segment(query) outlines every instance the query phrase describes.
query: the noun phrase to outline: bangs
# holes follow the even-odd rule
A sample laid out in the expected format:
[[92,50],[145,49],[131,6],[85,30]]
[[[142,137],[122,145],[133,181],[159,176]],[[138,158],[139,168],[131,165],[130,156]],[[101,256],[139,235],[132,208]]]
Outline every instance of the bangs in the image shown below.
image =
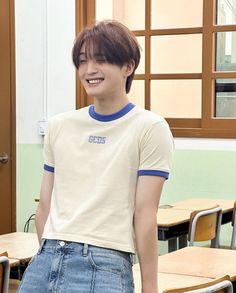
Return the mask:
[[80,65],[79,57],[83,52],[86,58],[91,59],[96,59],[101,57],[105,59],[105,61],[111,64],[115,64],[121,67],[125,63],[130,61],[134,57],[129,54],[129,49],[125,43],[120,37],[118,32],[114,31],[108,36],[107,32],[101,31],[95,27],[92,29],[85,30],[75,44],[72,52],[73,56],[73,61],[77,69],[78,69]]
[[101,36],[89,36],[84,40],[82,45],[81,47],[80,54],[83,53],[84,53],[86,58],[88,59],[92,59],[96,60],[96,59],[101,57],[105,59],[106,61],[110,63],[114,63],[113,58],[114,60],[114,57],[108,49],[107,46]]

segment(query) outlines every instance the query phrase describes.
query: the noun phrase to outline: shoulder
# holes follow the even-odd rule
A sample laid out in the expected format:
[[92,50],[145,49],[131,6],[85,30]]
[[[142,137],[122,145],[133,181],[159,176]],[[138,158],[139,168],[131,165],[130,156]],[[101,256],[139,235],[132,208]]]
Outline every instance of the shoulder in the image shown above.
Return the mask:
[[144,134],[152,130],[158,131],[159,128],[160,132],[165,131],[169,133],[170,131],[169,125],[168,124],[166,120],[160,115],[151,111],[136,106],[136,110],[135,113],[137,122],[137,126],[138,124],[142,130],[143,135]]
[[76,110],[60,113],[55,115],[49,119],[49,123],[52,124],[58,124],[63,123],[72,119],[79,118],[87,114],[88,112],[88,107],[86,107]]
[[136,119],[142,121],[142,124],[149,126],[153,125],[154,124],[159,123],[166,122],[164,118],[160,115],[149,110],[144,109],[140,107],[136,106],[134,112]]
[[139,125],[140,142],[140,147],[142,150],[147,149],[151,153],[150,147],[161,151],[165,150],[171,153],[173,152],[174,142],[172,134],[169,126],[166,120],[162,116],[150,111],[141,108],[137,108],[138,120],[141,122],[135,124]]
[[57,114],[49,119],[48,122],[49,129],[50,128],[59,128],[68,123],[73,123],[73,122],[78,120],[79,119],[86,119],[88,111],[88,107],[86,107],[76,110],[65,112]]
[[87,119],[88,115],[88,107],[87,107],[79,109],[58,114],[52,117],[48,120],[47,130],[47,134],[50,135],[51,139],[54,137],[55,138],[61,133],[68,133],[73,127],[73,125],[78,125],[79,120],[80,121],[84,121]]

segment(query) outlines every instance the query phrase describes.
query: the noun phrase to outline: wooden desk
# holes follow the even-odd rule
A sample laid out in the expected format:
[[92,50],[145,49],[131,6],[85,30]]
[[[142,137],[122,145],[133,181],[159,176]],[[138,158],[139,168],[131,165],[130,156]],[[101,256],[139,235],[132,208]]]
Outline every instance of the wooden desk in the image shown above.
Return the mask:
[[38,239],[36,233],[35,233],[13,232],[15,233],[3,234],[5,235],[0,235],[0,249],[4,251],[7,251],[9,259],[18,259],[21,263],[26,262],[28,262],[31,258],[37,251],[39,247]]
[[177,238],[179,243],[179,248],[184,248],[187,244],[187,237],[189,226],[190,215],[192,211],[197,210],[212,208],[217,206],[217,205],[222,207],[222,224],[230,223],[232,219],[234,200],[208,199],[190,199],[166,205],[160,206],[158,212],[157,216],[158,232],[158,239],[163,241],[168,240],[168,250],[169,252],[173,251],[177,249]]
[[[166,273],[158,273],[158,289],[159,293],[163,292],[164,290],[174,288],[191,286],[206,283],[212,281],[212,279],[211,278],[207,278],[194,276],[183,275]],[[141,293],[141,284],[140,269],[139,264],[137,264],[133,266],[133,271],[135,287],[135,293]]]
[[169,273],[185,275],[190,275],[199,277],[212,278],[217,278],[227,274],[229,275],[232,281],[236,281],[236,251],[228,249],[221,249],[201,247],[186,247],[181,249],[167,254],[159,257],[159,272],[165,273]]
[[174,208],[190,210],[199,210],[212,208],[217,206],[221,206],[223,211],[223,213],[230,211],[232,211],[232,207],[234,206],[234,200],[230,200],[214,199],[190,199],[182,201],[181,201],[171,204]]

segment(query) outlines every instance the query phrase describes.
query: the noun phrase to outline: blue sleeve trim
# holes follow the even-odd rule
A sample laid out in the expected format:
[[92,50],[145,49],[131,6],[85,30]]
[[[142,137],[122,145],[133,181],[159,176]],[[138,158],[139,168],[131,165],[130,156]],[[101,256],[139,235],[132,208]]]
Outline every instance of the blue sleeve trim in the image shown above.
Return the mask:
[[144,175],[149,176],[147,175],[152,176],[158,176],[163,177],[167,179],[169,178],[169,172],[162,171],[156,170],[139,170],[138,172],[138,176],[146,176]]
[[44,170],[54,173],[54,167],[44,164]]

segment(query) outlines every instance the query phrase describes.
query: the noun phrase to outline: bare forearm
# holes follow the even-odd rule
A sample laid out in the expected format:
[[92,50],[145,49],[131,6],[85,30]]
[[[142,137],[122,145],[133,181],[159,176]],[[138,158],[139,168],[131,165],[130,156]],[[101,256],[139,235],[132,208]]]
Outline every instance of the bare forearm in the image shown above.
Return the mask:
[[50,208],[51,197],[53,188],[54,176],[54,174],[50,172],[44,171],[42,181],[40,193],[40,199],[38,207],[36,213],[36,226],[39,242],[41,242],[41,240],[45,224],[47,220]]
[[142,293],[158,293],[157,284],[157,265],[158,261],[157,244],[157,232],[156,213],[151,215],[146,212],[135,216],[135,230],[137,250],[140,264],[141,271],[142,285]]
[[41,241],[43,232],[45,224],[47,220],[48,214],[49,213],[48,209],[44,209],[40,203],[39,204],[36,213],[36,220],[35,218],[36,226],[37,233],[38,235],[38,239],[40,243]]

